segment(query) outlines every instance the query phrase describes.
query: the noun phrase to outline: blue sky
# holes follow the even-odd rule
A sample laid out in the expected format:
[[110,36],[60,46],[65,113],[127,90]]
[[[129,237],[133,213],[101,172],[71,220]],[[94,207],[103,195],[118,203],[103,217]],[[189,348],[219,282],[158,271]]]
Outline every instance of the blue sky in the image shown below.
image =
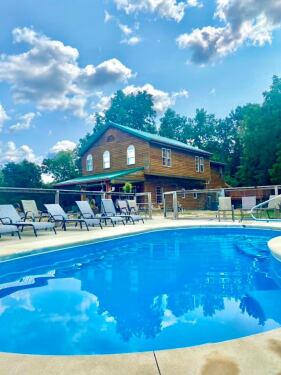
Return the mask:
[[47,0],[39,2],[35,0],[2,0],[0,4],[0,164],[25,158],[39,163],[48,153],[70,148],[94,126],[94,113],[105,110],[113,93],[119,88],[130,94],[146,88],[153,96],[154,105],[159,116],[170,106],[183,115],[193,116],[196,108],[204,108],[218,116],[224,116],[237,106],[252,102],[262,102],[262,93],[270,84],[273,74],[281,75],[280,51],[281,43],[281,0],[102,0]]

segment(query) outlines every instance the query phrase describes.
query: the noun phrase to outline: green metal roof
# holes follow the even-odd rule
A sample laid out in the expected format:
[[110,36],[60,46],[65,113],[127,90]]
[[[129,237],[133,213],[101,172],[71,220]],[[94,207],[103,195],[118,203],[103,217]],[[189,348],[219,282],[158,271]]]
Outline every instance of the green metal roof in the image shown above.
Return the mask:
[[212,155],[208,152],[176,140],[171,139],[166,137],[159,136],[159,135],[146,132],[128,127],[111,122],[109,122],[101,131],[96,133],[91,136],[85,146],[84,146],[81,151],[83,155],[103,134],[111,127],[118,129],[134,136],[142,139],[146,141],[181,149],[183,150],[206,155]]
[[139,168],[128,169],[126,170],[116,171],[105,173],[86,176],[82,176],[77,178],[61,182],[56,184],[55,186],[59,186],[76,185],[98,181],[102,181],[109,180],[116,178],[134,173],[139,171],[144,170],[144,167],[137,167]]

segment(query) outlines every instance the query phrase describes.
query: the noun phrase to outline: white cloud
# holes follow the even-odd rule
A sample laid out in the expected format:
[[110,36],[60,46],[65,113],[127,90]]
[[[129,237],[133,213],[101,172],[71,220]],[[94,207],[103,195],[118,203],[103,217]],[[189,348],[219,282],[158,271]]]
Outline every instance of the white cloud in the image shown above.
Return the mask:
[[44,35],[38,33],[34,30],[29,28],[17,28],[13,30],[14,43],[25,43],[31,46],[26,52],[13,55],[6,55],[2,54],[0,57],[0,81],[6,82],[10,83],[15,101],[20,103],[29,102],[34,102],[39,110],[65,110],[70,111],[75,115],[81,117],[86,117],[85,106],[89,96],[92,94],[93,90],[105,85],[127,80],[133,76],[132,71],[115,58],[101,62],[98,66],[88,65],[84,68],[78,66],[79,51],[75,48],[65,45],[60,41],[50,39]]
[[132,46],[139,44],[142,40],[142,38],[137,36],[131,36],[133,37],[123,39],[120,43],[125,44]]
[[132,34],[133,32],[133,30],[127,25],[119,23],[118,26],[122,32],[123,34],[128,35]]
[[158,114],[161,114],[166,111],[167,108],[174,105],[177,98],[178,97],[188,97],[188,93],[186,90],[182,90],[178,92],[169,93],[155,88],[154,86],[148,83],[142,86],[138,86],[130,85],[124,88],[123,91],[126,94],[138,94],[136,93],[145,91],[152,96],[153,104],[154,104],[154,108]]
[[8,120],[9,118],[9,117],[6,112],[3,106],[0,103],[0,131],[1,133],[4,122]]
[[100,97],[99,101],[92,107],[98,112],[103,112],[107,110],[110,106],[113,95],[109,96],[104,96]]
[[41,114],[38,113],[30,112],[29,112],[21,116],[20,117],[20,121],[19,121],[15,124],[10,126],[9,129],[14,132],[23,131],[21,130],[26,130],[32,127],[32,122],[35,117]]
[[272,32],[277,28],[281,28],[281,0],[217,0],[217,6],[215,16],[225,25],[218,27],[206,26],[200,29],[194,29],[190,34],[186,33],[179,36],[176,41],[180,48],[190,48],[192,53],[191,60],[196,63],[203,64],[216,58],[221,57],[234,52],[246,42],[253,45],[263,46],[266,43],[271,43],[272,39]]
[[54,182],[54,177],[48,174],[43,173],[42,175],[41,173],[41,177],[44,184],[50,184]]
[[172,19],[179,22],[183,19],[185,12],[186,8],[191,7],[199,7],[200,3],[195,0],[180,1],[174,0],[114,0],[116,5],[118,9],[122,9],[128,14],[141,12],[154,13],[158,14],[161,17],[168,19]]
[[76,145],[76,143],[68,140],[60,140],[62,141],[58,141],[50,150],[50,152],[55,153],[57,153],[61,151],[71,151],[75,149]]
[[37,163],[41,163],[42,159],[42,157],[37,157],[32,149],[27,145],[22,145],[18,147],[16,145],[13,141],[8,141],[10,142],[4,143],[6,144],[0,143],[0,164],[4,164],[8,162],[19,162],[25,159],[31,162]]
[[104,16],[104,22],[107,23],[113,19],[114,17],[106,10],[105,9]]

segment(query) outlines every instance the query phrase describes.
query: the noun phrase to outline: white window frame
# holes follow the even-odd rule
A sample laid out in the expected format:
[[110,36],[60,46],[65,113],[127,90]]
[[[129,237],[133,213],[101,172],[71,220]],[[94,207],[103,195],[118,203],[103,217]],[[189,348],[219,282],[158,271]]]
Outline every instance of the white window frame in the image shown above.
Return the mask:
[[200,171],[200,165],[199,156],[195,156],[195,170],[198,174]]
[[88,154],[86,160],[86,171],[89,172],[93,171],[93,156],[90,154]]
[[110,167],[110,151],[106,150],[105,152],[104,150],[103,157],[103,169],[109,169]]
[[135,146],[133,145],[129,145],[127,149],[127,165],[134,165],[136,160],[135,155]]
[[169,167],[173,166],[172,165],[172,158],[171,149],[166,148],[162,148],[162,166]]
[[200,157],[199,159],[199,163],[200,173],[204,173],[205,168],[204,165],[204,157]]

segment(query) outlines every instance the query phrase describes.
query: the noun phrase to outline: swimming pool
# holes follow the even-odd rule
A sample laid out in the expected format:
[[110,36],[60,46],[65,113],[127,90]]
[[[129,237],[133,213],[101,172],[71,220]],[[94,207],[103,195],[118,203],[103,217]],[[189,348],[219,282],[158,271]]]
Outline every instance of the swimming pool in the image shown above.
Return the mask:
[[177,348],[227,340],[270,330],[281,326],[281,293],[281,264],[271,256],[267,246],[268,240],[279,235],[279,231],[237,228],[194,228],[161,230],[119,238],[21,258],[0,263],[0,351],[35,354],[71,355],[76,354],[108,354]]

